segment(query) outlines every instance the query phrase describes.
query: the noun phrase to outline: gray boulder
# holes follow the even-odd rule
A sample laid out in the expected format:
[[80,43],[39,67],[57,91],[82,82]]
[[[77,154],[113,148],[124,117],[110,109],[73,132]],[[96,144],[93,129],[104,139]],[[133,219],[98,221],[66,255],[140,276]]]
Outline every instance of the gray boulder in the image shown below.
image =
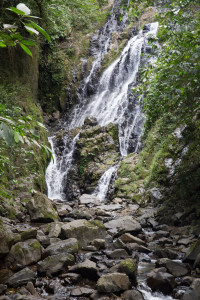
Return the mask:
[[94,262],[87,259],[84,262],[76,264],[77,265],[72,266],[69,270],[69,272],[81,274],[83,278],[88,278],[92,280],[97,280],[99,278],[98,271],[96,264]]
[[106,234],[106,230],[104,225],[99,221],[95,220],[93,221],[89,221],[82,219],[78,220],[75,220],[69,223],[63,225],[61,233],[64,238],[73,238],[73,237],[77,238],[79,245],[80,248],[86,246],[94,240],[94,239],[99,238],[104,238]]
[[137,233],[138,232],[141,230],[141,225],[135,220],[130,216],[125,216],[127,217],[121,217],[117,219],[110,221],[104,224],[107,229],[109,229],[109,232],[114,234],[112,235],[120,235],[127,232]]
[[200,240],[197,240],[195,244],[192,245],[186,254],[186,255],[183,260],[183,262],[185,262],[194,263],[200,253]]
[[113,267],[112,266],[112,271],[120,273],[125,273],[131,280],[132,281],[133,281],[135,285],[137,281],[137,263],[134,259],[130,258],[129,258],[122,261],[118,264]]
[[122,235],[121,234],[120,239],[125,243],[136,243],[140,245],[146,246],[146,243],[142,240],[134,236],[129,233],[126,233]]
[[186,291],[181,299],[182,300],[200,300],[200,279],[195,279],[190,288],[190,289]]
[[57,254],[59,255],[55,255],[49,256],[42,261],[38,262],[38,272],[41,273],[46,273],[47,275],[48,276],[52,274],[56,274],[62,271],[67,270],[67,267],[73,265],[75,261],[75,259],[73,255],[71,254]]
[[86,194],[82,194],[84,195],[81,195],[79,199],[79,203],[85,205],[89,204],[98,205],[100,201],[98,198],[92,195]]
[[104,275],[98,280],[97,285],[97,290],[101,293],[110,293],[128,290],[130,287],[130,282],[128,276],[124,274],[118,273],[111,273],[109,274]]
[[144,300],[144,297],[143,296],[139,291],[135,290],[129,290],[125,292],[124,291],[123,297],[124,295],[124,300]]
[[47,196],[41,193],[38,192],[34,194],[33,198],[28,202],[26,206],[31,218],[31,221],[38,222],[43,222],[47,223],[48,222],[52,222],[59,219],[58,215],[52,204],[52,202],[51,200],[47,198]]
[[44,257],[61,254],[65,254],[68,253],[73,254],[77,252],[78,250],[78,243],[77,239],[73,238],[68,239],[63,241],[60,241],[49,246],[45,249],[44,253]]
[[181,262],[174,261],[167,258],[162,258],[156,262],[156,266],[159,267],[165,267],[168,271],[171,274],[176,277],[184,276],[188,274],[189,273],[189,269],[188,266]]
[[36,276],[35,272],[34,272],[28,268],[24,268],[24,269],[16,273],[8,279],[7,284],[12,287],[16,288],[22,285],[24,285],[28,283],[29,281],[31,282],[35,280]]
[[31,239],[23,242],[19,242],[12,246],[12,247],[8,256],[7,257],[7,261],[12,264],[13,267],[24,266],[30,265],[37,262],[41,259],[42,252],[42,248],[40,243],[35,239]]
[[147,274],[147,282],[148,286],[152,289],[153,293],[155,291],[159,291],[166,295],[170,294],[173,290],[173,289],[176,285],[174,277],[170,274],[166,272],[163,272],[159,269],[154,269],[154,270]]

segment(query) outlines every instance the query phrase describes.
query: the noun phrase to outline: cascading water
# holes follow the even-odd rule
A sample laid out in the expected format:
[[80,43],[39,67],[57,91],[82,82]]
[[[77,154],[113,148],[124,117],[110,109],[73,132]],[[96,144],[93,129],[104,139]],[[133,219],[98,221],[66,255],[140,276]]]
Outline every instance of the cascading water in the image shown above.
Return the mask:
[[[133,152],[138,150],[140,143],[141,128],[143,121],[143,115],[140,100],[136,94],[131,89],[137,85],[137,76],[141,61],[141,52],[145,52],[145,48],[148,44],[148,39],[156,35],[158,27],[158,22],[150,24],[146,30],[141,31],[130,39],[124,49],[120,57],[115,61],[105,70],[100,79],[99,83],[93,96],[87,97],[87,102],[82,99],[89,94],[88,91],[93,83],[96,72],[100,66],[104,56],[108,50],[112,39],[112,32],[120,29],[115,14],[115,8],[114,6],[112,15],[99,34],[98,52],[95,51],[94,55],[95,59],[89,76],[83,80],[81,92],[79,96],[82,100],[75,107],[69,118],[64,124],[64,128],[73,129],[82,126],[86,117],[91,116],[96,118],[100,126],[105,126],[111,123],[117,124],[119,129],[119,137],[120,151],[122,156],[126,156],[130,151]],[[51,138],[50,141],[53,147],[54,158],[55,162],[51,162],[46,171],[46,179],[48,190],[48,197],[52,199],[57,199],[66,200],[64,189],[64,181],[66,182],[67,176],[71,166],[73,154],[78,136],[73,139],[70,147],[68,140],[64,140],[64,145],[65,149],[62,152],[62,157],[58,158],[53,141],[55,137]],[[113,172],[116,170],[116,166],[111,166],[104,174],[99,181],[99,184],[94,193],[102,199],[105,198]],[[124,20],[121,25],[120,30],[124,27],[126,16],[124,16]]]

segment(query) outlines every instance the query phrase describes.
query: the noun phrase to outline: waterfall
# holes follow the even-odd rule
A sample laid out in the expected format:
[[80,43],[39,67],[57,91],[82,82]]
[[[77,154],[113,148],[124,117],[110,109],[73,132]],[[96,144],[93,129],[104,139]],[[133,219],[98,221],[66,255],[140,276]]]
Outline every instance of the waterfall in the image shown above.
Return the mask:
[[[148,41],[152,36],[156,36],[158,26],[157,22],[148,25],[136,35],[131,37],[118,59],[113,62],[103,73],[99,81],[95,82],[96,73],[100,66],[105,54],[109,51],[109,46],[112,40],[112,32],[123,29],[127,18],[125,14],[119,26],[115,13],[115,5],[110,18],[99,33],[95,34],[92,40],[98,40],[97,46],[91,48],[95,59],[92,66],[90,74],[83,80],[79,94],[79,102],[75,107],[69,117],[64,123],[63,127],[69,130],[82,126],[86,117],[91,116],[95,117],[99,125],[105,126],[112,122],[118,125],[120,150],[122,156],[126,156],[130,152],[138,151],[140,146],[140,139],[143,121],[144,117],[142,111],[141,100],[135,92],[133,92],[133,88],[137,86],[137,77],[142,58],[141,54],[146,51],[148,45]],[[74,150],[78,136],[76,136],[70,143],[67,137],[64,138],[64,149],[61,156],[56,153],[55,144],[55,137],[50,138],[50,142],[53,150],[54,160],[49,165],[46,172],[46,181],[48,189],[48,197],[52,199],[58,199],[65,200],[66,196],[64,190],[64,180],[65,182],[72,164]],[[112,175],[116,170],[116,166],[112,166],[103,174],[94,193],[102,200],[106,196]],[[91,92],[91,86],[95,85],[95,92]]]

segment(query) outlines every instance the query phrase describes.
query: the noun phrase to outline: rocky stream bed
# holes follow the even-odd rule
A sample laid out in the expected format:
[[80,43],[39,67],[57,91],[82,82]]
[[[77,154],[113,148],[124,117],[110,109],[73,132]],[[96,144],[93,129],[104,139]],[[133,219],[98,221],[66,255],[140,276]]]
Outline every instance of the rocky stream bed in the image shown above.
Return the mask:
[[60,299],[121,299],[132,300],[170,299],[193,300],[200,299],[200,281],[199,277],[200,257],[200,250],[199,227],[177,227],[165,225],[159,225],[154,218],[156,211],[154,207],[148,206],[143,208],[124,199],[116,198],[111,202],[100,202],[98,198],[90,195],[83,195],[75,202],[50,201],[44,194],[35,193],[24,206],[23,223],[10,220],[2,217],[0,252],[0,299]]

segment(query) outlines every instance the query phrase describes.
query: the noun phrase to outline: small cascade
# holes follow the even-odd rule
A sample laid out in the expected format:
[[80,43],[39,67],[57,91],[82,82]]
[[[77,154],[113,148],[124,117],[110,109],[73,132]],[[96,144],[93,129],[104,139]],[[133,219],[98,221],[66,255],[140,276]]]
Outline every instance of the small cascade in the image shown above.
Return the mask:
[[117,166],[113,166],[111,167],[106,171],[105,172],[100,179],[98,183],[98,185],[95,190],[93,194],[95,196],[102,201],[104,200],[107,194],[110,182],[112,177],[116,172],[118,168],[118,164]]
[[48,198],[53,199],[66,200],[66,194],[63,192],[64,182],[67,178],[68,173],[72,164],[73,156],[74,151],[76,143],[79,137],[79,133],[72,141],[72,142],[69,141],[69,137],[66,135],[63,140],[63,146],[64,150],[62,154],[58,156],[56,153],[56,150],[54,146],[54,142],[53,142],[56,137],[54,136],[49,138],[49,141],[51,145],[52,149],[52,154],[54,158],[54,161],[52,158],[46,170],[46,181],[48,193]]
[[[91,116],[96,118],[100,126],[105,126],[111,123],[117,124],[119,131],[119,141],[121,156],[125,156],[129,153],[139,151],[141,144],[140,139],[144,117],[142,111],[141,97],[139,98],[137,92],[133,92],[133,88],[137,86],[137,75],[143,59],[141,54],[147,52],[148,45],[148,41],[153,35],[155,38],[158,27],[158,22],[146,25],[146,27],[137,34],[131,37],[118,59],[113,62],[103,73],[99,80],[95,81],[96,72],[99,68],[112,40],[112,33],[123,29],[125,25],[127,17],[125,13],[121,21],[119,21],[119,6],[120,0],[116,0],[114,7],[110,17],[107,22],[97,34],[95,34],[91,40],[91,45],[90,50],[95,59],[89,76],[83,80],[78,92],[80,102],[75,107],[70,115],[65,121],[63,125],[63,129],[67,128],[69,131],[82,126],[86,117]],[[73,140],[65,135],[63,142],[63,148],[61,152],[56,145],[56,137],[49,138],[53,150],[54,160],[49,165],[46,172],[46,179],[48,191],[48,198],[55,199],[66,200],[67,184],[67,177],[73,162],[73,157],[76,144],[79,136],[76,136]],[[116,170],[116,166],[111,166],[102,176],[94,193],[103,201],[107,193],[112,175]],[[91,93],[91,86],[95,89]],[[118,10],[115,8],[118,4]]]

